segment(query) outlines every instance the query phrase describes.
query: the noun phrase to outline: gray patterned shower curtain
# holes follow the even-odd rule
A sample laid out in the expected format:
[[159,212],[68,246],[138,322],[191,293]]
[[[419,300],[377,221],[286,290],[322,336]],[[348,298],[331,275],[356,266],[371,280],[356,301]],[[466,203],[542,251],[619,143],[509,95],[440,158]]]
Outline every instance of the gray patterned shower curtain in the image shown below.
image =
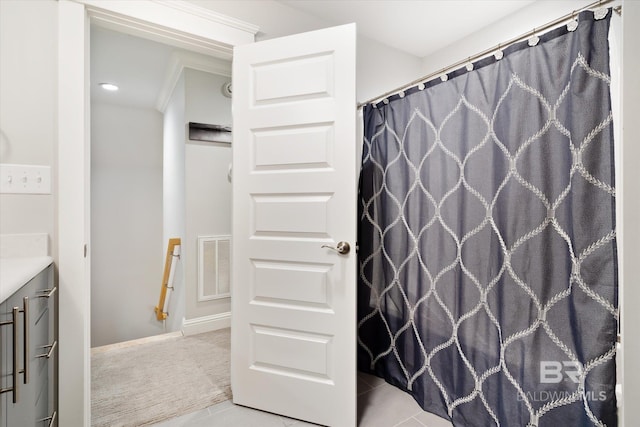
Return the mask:
[[459,70],[449,75],[449,80],[429,82],[424,89],[414,88],[364,109],[365,136],[360,189],[358,347],[359,369],[377,375],[411,394],[424,409],[451,420],[455,426],[559,426],[616,425],[615,358],[618,315],[614,196],[613,134],[610,95],[608,36],[610,13],[598,21],[591,12],[582,12],[575,32],[562,27],[543,35],[533,48],[526,41],[509,47],[500,61],[490,57],[477,63],[473,71]]

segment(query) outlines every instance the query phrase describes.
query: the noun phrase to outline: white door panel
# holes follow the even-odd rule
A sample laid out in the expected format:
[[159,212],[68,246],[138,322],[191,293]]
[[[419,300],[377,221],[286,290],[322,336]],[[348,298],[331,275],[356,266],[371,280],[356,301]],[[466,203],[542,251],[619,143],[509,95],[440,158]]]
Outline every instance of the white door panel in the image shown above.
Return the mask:
[[234,195],[233,205],[232,390],[235,403],[325,425],[353,426],[356,422],[356,250],[343,255],[322,245],[334,246],[342,240],[355,247],[357,213],[355,63],[355,25],[347,25],[238,47],[234,51],[233,78],[233,112],[234,116],[233,165]]

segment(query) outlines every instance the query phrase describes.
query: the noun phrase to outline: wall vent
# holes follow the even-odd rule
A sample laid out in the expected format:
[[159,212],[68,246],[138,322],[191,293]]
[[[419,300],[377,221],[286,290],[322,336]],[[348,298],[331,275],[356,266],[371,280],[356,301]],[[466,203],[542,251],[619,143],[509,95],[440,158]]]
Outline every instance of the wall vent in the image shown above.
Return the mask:
[[230,296],[230,254],[231,235],[223,235],[221,236],[198,236],[198,301],[206,301],[221,298],[225,298]]
[[189,122],[188,126],[189,130],[189,140],[223,143],[231,144],[232,140],[232,132],[231,127],[227,126]]

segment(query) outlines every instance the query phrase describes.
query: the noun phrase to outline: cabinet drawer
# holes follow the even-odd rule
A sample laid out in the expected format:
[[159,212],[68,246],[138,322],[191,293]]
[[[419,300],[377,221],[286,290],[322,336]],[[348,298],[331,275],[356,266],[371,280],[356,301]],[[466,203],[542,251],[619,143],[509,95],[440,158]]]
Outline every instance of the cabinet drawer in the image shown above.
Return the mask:
[[53,311],[53,307],[52,307],[55,291],[51,292],[54,288],[53,283],[52,269],[48,268],[40,273],[25,287],[27,295],[30,300],[30,309],[34,326],[43,317],[43,313],[47,310]]
[[36,398],[34,415],[35,413],[34,427],[48,427],[50,424],[50,418],[53,414],[54,410],[53,411],[52,401],[49,395],[49,379],[45,378],[37,385],[40,387],[37,398]]
[[[42,427],[50,425],[48,419],[54,412],[56,388],[55,386],[56,350],[49,352],[50,346],[54,342],[55,310],[55,292],[50,292],[53,288],[53,268],[50,266],[37,275],[0,305],[0,321],[14,320],[13,310],[16,309],[15,324],[8,324],[0,328],[0,342],[2,346],[0,353],[0,382],[3,388],[15,387],[19,393],[9,392],[1,395],[0,404],[0,427],[8,426],[23,427]],[[51,358],[45,357],[50,352]]]
[[41,312],[39,317],[35,322],[30,338],[30,356],[32,372],[34,381],[38,382],[42,376],[48,377],[49,373],[49,358],[46,357],[51,347],[56,342],[50,333],[49,322],[49,312],[48,308]]

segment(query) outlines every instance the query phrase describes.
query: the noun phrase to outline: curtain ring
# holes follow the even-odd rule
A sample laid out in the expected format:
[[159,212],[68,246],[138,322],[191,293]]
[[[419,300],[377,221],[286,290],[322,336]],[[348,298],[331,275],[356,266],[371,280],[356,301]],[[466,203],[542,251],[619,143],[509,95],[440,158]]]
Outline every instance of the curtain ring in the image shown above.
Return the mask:
[[537,45],[539,41],[539,37],[535,35],[536,29],[537,28],[533,28],[531,37],[528,40],[528,44],[531,48],[532,47]]
[[571,18],[567,24],[566,27],[568,31],[572,32],[576,30],[578,26],[578,21],[575,13],[577,12],[574,9],[571,14]]

